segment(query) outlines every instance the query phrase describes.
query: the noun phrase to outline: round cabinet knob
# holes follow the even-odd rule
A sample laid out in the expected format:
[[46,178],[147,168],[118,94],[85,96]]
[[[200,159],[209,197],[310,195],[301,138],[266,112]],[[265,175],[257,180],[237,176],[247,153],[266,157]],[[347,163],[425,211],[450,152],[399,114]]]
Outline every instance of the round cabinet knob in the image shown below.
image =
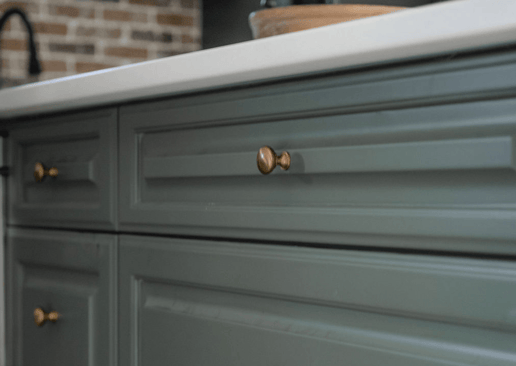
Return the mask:
[[290,154],[286,151],[282,152],[280,156],[277,156],[273,149],[268,146],[263,146],[259,151],[257,157],[257,164],[259,171],[263,174],[268,174],[272,172],[278,164],[282,170],[288,170],[290,166],[291,160]]
[[59,314],[55,311],[50,311],[52,312],[47,313],[43,310],[40,308],[36,308],[34,311],[34,320],[35,324],[39,327],[43,326],[47,320],[55,323],[58,319],[59,318]]
[[47,170],[43,165],[42,163],[38,162],[35,165],[34,169],[34,173],[35,181],[38,182],[42,182],[46,176],[54,177],[54,178],[58,176],[58,169],[54,167],[51,168]]

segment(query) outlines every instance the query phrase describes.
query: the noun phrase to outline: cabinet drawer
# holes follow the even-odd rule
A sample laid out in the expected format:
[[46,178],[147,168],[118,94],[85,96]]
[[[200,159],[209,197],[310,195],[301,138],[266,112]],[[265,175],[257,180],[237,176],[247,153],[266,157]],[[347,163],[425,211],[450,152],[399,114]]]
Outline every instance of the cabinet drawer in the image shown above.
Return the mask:
[[[266,103],[258,98],[210,103],[208,98],[191,97],[169,102],[127,107],[121,110],[121,158],[120,223],[123,230],[300,242],[397,247],[495,253],[516,253],[516,175],[514,163],[516,126],[512,117],[516,112],[516,99],[330,115],[321,114],[309,117],[295,116],[288,118],[280,114],[236,118],[260,102],[267,114]],[[270,145],[278,154],[286,150],[291,156],[290,168],[284,172],[278,167],[269,175],[262,175],[257,169],[257,154],[260,147]],[[293,94],[291,99],[283,98],[286,109],[303,100]]]
[[278,363],[285,365],[377,365],[513,365],[516,361],[516,308],[516,262],[416,256],[219,242],[210,242],[122,236],[120,244],[120,319],[131,319],[120,324],[120,363],[126,365],[264,365]]
[[[7,259],[7,283],[9,291],[7,297],[7,345],[9,365],[46,365],[51,366],[68,364],[89,366],[94,365],[116,365],[115,313],[116,305],[116,270],[114,266],[116,262],[116,246],[114,237],[105,235],[75,234],[34,230],[12,230],[8,230]],[[47,315],[57,311],[58,316],[56,321],[47,320],[38,326],[35,321],[34,309],[42,309]]]
[[[12,175],[9,182],[10,195],[9,200],[10,212],[8,222],[13,225],[107,229],[116,228],[117,124],[115,108],[96,112],[70,115],[38,120],[38,124],[30,127],[14,129],[10,137],[10,164],[12,168]],[[38,183],[35,178],[35,163],[40,163],[51,175],[50,168],[57,168],[57,177],[46,176]]]

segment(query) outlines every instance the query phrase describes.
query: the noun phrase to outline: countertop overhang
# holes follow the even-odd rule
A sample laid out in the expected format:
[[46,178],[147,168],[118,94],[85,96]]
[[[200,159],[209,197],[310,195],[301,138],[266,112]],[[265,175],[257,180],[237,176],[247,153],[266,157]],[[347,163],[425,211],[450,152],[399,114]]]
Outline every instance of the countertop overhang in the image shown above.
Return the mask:
[[20,86],[0,91],[0,118],[7,118],[77,109],[207,90],[253,82],[300,76],[321,72],[336,71],[358,66],[414,59],[453,52],[473,50],[489,47],[516,44],[516,0],[498,0],[494,2],[483,0],[456,0],[408,9],[384,15],[278,36],[257,40],[104,70]]

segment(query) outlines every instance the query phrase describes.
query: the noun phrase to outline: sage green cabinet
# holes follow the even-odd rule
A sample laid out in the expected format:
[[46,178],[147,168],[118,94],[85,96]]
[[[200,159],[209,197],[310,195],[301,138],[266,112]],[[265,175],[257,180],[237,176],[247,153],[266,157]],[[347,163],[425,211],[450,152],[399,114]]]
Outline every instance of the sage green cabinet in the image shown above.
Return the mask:
[[[47,230],[9,229],[7,235],[6,265],[7,269],[7,354],[8,365],[17,366],[53,366],[60,365],[89,366],[93,365],[104,366],[117,364],[116,316],[117,312],[117,258],[116,237],[112,235],[58,232]],[[35,325],[34,310],[39,308],[48,313],[55,310],[58,314],[57,322],[47,321],[41,326]]]
[[[12,225],[64,228],[115,229],[117,209],[117,110],[112,108],[85,113],[75,113],[38,119],[38,124],[20,123],[11,131],[9,139],[9,158],[11,169],[9,181],[9,210],[8,222]],[[47,177],[41,182],[35,181],[34,168],[36,163],[41,163],[47,169],[56,168],[58,172],[57,178]]]
[[[516,61],[505,55],[498,58],[487,56],[447,63],[431,63],[345,73],[280,83],[171,98],[164,100],[122,106],[120,111],[120,228],[124,231],[256,240],[264,240],[359,246],[508,254],[516,255],[515,236],[516,174],[515,170],[516,102],[515,96],[497,97],[516,85],[516,80],[506,72]],[[259,173],[256,162],[258,150],[267,144],[277,152],[288,151],[292,157],[288,171],[278,168],[266,177]]]
[[413,366],[418,365],[514,365],[516,361],[516,317],[514,313],[516,277],[516,263],[318,249],[179,239],[154,238],[123,235],[120,240],[120,319],[125,319],[120,324],[120,363],[127,366],[160,365],[323,365]]
[[[155,101],[133,101],[111,107],[9,121],[9,164],[6,262],[7,286],[7,366],[66,365],[125,366],[332,365],[363,366],[516,365],[516,97],[516,51],[505,51],[354,70],[166,97]],[[261,176],[256,165],[257,151],[268,144],[279,153],[287,150],[292,157],[290,169]],[[36,184],[33,174],[35,162],[59,169],[58,176]],[[59,313],[57,321],[35,326],[34,309]]]

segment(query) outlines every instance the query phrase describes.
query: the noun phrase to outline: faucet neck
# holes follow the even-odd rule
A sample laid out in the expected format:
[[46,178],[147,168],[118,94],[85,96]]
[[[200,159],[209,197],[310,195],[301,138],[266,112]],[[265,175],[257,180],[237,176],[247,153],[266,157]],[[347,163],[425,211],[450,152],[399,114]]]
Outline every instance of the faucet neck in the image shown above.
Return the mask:
[[10,8],[4,13],[0,19],[0,34],[2,30],[5,23],[9,17],[16,14],[20,16],[27,30],[29,38],[28,45],[28,50],[30,54],[29,67],[29,75],[37,75],[41,73],[41,68],[39,62],[37,58],[37,53],[34,40],[34,36],[32,27],[25,13],[21,9],[15,8]]

